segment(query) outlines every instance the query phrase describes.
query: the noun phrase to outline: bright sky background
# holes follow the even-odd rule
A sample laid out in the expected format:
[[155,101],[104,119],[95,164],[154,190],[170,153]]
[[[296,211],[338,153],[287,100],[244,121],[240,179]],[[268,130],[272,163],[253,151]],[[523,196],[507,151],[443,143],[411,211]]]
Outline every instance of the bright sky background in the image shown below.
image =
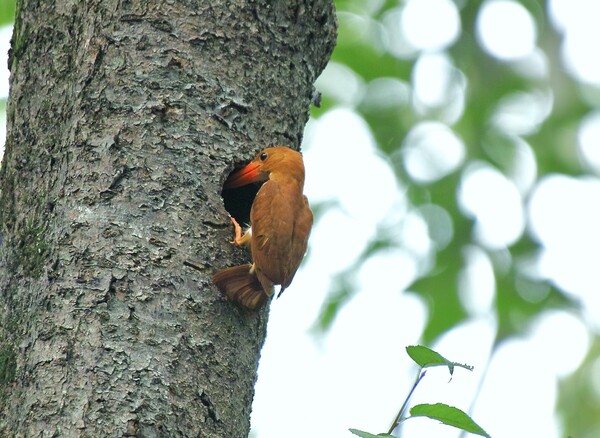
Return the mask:
[[[404,290],[422,270],[433,248],[423,216],[432,212],[445,217],[433,206],[416,211],[410,208],[387,160],[379,153],[367,125],[352,108],[367,85],[348,68],[331,62],[317,84],[320,91],[337,99],[341,106],[307,125],[303,147],[307,172],[306,194],[312,202],[338,201],[314,226],[309,257],[282,298],[272,303],[266,343],[261,358],[252,417],[253,433],[256,438],[350,437],[349,427],[380,433],[386,431],[413,382],[416,372],[403,347],[418,343],[429,311],[420,297]],[[576,370],[587,353],[590,341],[588,329],[600,329],[600,272],[596,267],[600,256],[600,208],[589,200],[600,197],[600,110],[585,117],[578,130],[578,147],[582,162],[594,176],[578,178],[552,174],[536,182],[537,170],[532,148],[518,136],[534,131],[552,109],[552,92],[513,95],[500,104],[493,120],[502,131],[515,135],[515,146],[521,158],[508,176],[481,162],[470,163],[463,171],[458,196],[462,210],[476,219],[477,244],[460,255],[469,262],[461,278],[462,301],[471,319],[448,333],[433,347],[450,359],[475,365],[474,373],[458,369],[450,382],[447,370],[431,370],[413,397],[413,402],[444,402],[468,411],[488,363],[497,324],[492,311],[496,293],[491,260],[481,248],[501,249],[516,241],[527,228],[544,244],[541,259],[531,262],[530,273],[550,279],[583,303],[585,320],[565,311],[546,311],[524,336],[504,343],[494,355],[471,415],[494,437],[565,437],[554,414],[558,379]],[[462,166],[467,155],[462,141],[447,127],[459,119],[464,105],[465,79],[444,52],[460,34],[460,16],[451,0],[408,0],[384,19],[388,38],[385,49],[393,54],[420,53],[410,90],[391,79],[367,86],[381,86],[387,98],[413,102],[421,110],[446,104],[442,122],[419,122],[407,135],[399,158],[413,179],[432,183]],[[542,78],[548,75],[548,62],[537,46],[537,27],[526,9],[512,0],[491,0],[481,10],[477,24],[477,40],[490,55],[511,62],[525,74]],[[581,0],[549,0],[552,23],[563,35],[562,56],[568,72],[579,81],[600,85],[600,64],[595,56],[600,35],[600,2]],[[381,226],[393,229],[402,248],[376,254],[355,273],[359,293],[343,308],[326,337],[315,337],[311,330],[334,274],[349,267]],[[405,437],[458,437],[461,432],[428,420],[410,420],[403,427]],[[8,94],[6,59],[0,59],[0,100]],[[0,54],[6,55],[11,28],[0,28]],[[5,113],[0,114],[0,146],[5,142]],[[451,239],[451,225],[441,228],[439,240]],[[377,0],[365,1],[365,11],[377,7]]]

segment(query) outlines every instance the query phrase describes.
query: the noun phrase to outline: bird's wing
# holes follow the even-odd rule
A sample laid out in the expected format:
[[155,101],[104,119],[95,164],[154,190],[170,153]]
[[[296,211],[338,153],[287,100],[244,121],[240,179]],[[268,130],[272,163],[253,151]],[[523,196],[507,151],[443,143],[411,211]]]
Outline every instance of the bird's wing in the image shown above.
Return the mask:
[[309,237],[313,222],[313,216],[308,203],[306,196],[302,196],[298,206],[296,208],[296,213],[294,219],[291,240],[291,248],[288,254],[288,259],[287,268],[282,284],[282,290],[289,286],[306,252]]
[[258,270],[268,277],[274,284],[281,284],[286,277],[286,267],[288,263],[288,255],[290,251],[291,237],[293,233],[294,221],[293,201],[286,194],[278,182],[270,180],[265,182],[257,194],[253,203],[251,211],[252,239],[251,243],[253,260]]

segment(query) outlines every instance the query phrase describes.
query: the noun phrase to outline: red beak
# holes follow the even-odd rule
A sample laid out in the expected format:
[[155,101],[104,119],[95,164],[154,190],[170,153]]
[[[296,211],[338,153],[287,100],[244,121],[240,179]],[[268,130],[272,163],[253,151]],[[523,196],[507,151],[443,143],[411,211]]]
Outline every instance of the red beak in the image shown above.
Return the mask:
[[263,179],[259,171],[262,166],[258,163],[251,162],[243,168],[230,175],[224,185],[224,189],[230,189],[240,187],[251,183],[260,181]]

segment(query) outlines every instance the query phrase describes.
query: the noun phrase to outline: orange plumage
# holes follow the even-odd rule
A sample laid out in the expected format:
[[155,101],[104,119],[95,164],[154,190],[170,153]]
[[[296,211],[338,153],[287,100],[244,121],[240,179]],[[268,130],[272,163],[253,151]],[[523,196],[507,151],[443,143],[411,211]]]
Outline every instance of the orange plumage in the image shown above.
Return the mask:
[[242,235],[241,228],[232,217],[235,228],[235,243],[239,245],[250,243],[253,264],[227,268],[214,273],[213,282],[228,298],[250,309],[257,309],[273,295],[275,285],[281,285],[280,295],[290,284],[305,254],[313,218],[307,199],[303,194],[304,178],[304,166],[301,154],[287,147],[282,146],[263,149],[252,162],[232,175],[226,182],[224,188],[229,189],[260,181],[266,181],[259,190],[253,202],[250,214],[251,230]]

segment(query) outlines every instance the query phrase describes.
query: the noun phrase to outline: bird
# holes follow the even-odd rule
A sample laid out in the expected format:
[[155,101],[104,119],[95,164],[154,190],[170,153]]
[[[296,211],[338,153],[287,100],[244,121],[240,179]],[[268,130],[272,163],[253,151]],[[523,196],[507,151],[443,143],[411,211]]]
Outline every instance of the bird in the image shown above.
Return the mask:
[[238,245],[250,245],[253,263],[221,269],[214,274],[212,280],[217,287],[227,298],[248,309],[254,310],[259,308],[274,295],[274,285],[281,285],[278,298],[291,283],[306,252],[309,237],[313,222],[313,217],[307,198],[303,193],[305,174],[303,159],[300,153],[286,146],[276,146],[262,149],[249,164],[229,176],[224,185],[224,189],[232,189],[256,182],[265,181],[254,198],[250,212],[250,228],[242,235],[242,228],[232,216],[231,220],[234,226],[235,237],[232,243]]

